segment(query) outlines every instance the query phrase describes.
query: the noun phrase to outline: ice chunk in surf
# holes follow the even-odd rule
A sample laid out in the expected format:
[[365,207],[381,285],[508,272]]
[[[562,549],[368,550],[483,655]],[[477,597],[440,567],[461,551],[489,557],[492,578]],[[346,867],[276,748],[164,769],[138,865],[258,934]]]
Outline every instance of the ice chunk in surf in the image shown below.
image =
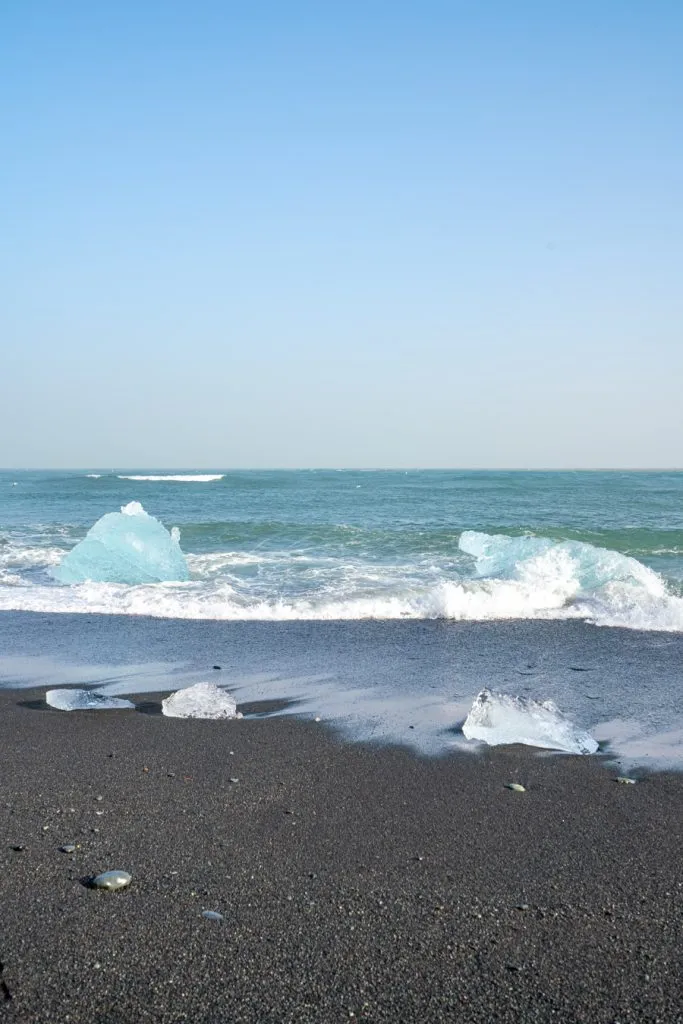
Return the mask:
[[70,584],[88,581],[118,583],[131,585],[169,581],[186,581],[190,575],[185,558],[179,544],[179,533],[176,528],[170,533],[159,520],[147,513],[139,502],[131,502],[118,512],[107,513],[94,524],[84,539],[75,546],[52,572],[57,581]]

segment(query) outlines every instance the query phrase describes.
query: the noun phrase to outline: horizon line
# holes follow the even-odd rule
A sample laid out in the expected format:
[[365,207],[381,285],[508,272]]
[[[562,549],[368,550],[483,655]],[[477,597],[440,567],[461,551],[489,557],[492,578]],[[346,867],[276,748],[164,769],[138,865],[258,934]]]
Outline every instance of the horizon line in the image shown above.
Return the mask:
[[544,472],[683,472],[683,466],[599,466],[595,467],[579,466],[558,467],[554,466],[515,466],[511,467],[497,466],[425,466],[421,467],[408,465],[392,466],[292,466],[276,467],[272,466],[228,467],[176,466],[120,466],[106,469],[101,465],[48,467],[44,466],[0,467],[0,473],[53,472],[64,472],[73,473],[89,471],[97,471],[107,475],[129,472],[186,473],[219,473],[223,474],[245,472],[514,472],[521,473]]

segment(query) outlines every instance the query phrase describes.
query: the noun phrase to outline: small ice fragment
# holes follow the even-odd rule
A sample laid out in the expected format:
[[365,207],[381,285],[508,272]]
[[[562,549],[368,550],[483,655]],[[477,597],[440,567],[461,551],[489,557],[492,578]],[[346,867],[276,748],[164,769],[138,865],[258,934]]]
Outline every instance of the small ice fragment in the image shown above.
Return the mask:
[[223,915],[217,911],[204,910],[201,915],[208,920],[220,922],[223,921]]
[[46,703],[50,706],[59,710],[66,711],[85,710],[134,709],[135,705],[131,702],[122,698],[118,698],[104,695],[92,690],[59,688],[47,691],[45,697]]
[[479,740],[493,746],[505,744],[521,744],[579,754],[590,754],[598,750],[598,743],[590,734],[577,726],[564,716],[551,700],[540,702],[527,697],[505,695],[485,689],[478,694],[462,728],[463,733],[467,739]]
[[70,843],[64,845],[59,848],[60,852],[66,853],[67,854],[71,854],[75,852],[77,847],[74,843]]
[[237,705],[234,697],[226,691],[206,681],[177,691],[162,701],[162,713],[168,717],[214,719],[229,719],[242,718],[242,714],[237,711]]
[[132,880],[131,874],[122,870],[110,870],[100,874],[93,878],[90,884],[95,888],[113,891],[123,888],[129,885]]
[[518,783],[507,783],[504,787],[513,791],[523,793],[521,792],[526,792],[526,788],[522,785]]
[[159,520],[148,514],[139,502],[131,502],[118,512],[107,513],[92,526],[85,538],[72,549],[52,572],[59,582],[70,584],[88,581],[118,583],[133,585],[169,581],[185,581],[189,579],[189,572],[184,555],[179,545],[179,533],[175,528],[170,533]]
[[619,776],[614,780],[618,783],[631,785],[635,785],[637,780],[632,778],[623,776]]

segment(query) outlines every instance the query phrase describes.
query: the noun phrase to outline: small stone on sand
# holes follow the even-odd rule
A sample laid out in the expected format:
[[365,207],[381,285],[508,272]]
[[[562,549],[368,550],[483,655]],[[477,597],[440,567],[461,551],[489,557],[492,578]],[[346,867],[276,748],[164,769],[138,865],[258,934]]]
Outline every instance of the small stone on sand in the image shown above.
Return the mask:
[[104,889],[114,891],[128,886],[132,880],[132,876],[128,872],[121,870],[110,870],[100,874],[93,878],[90,884],[93,888]]
[[223,920],[223,915],[218,912],[207,910],[202,911],[202,916],[208,920],[215,921],[219,922]]

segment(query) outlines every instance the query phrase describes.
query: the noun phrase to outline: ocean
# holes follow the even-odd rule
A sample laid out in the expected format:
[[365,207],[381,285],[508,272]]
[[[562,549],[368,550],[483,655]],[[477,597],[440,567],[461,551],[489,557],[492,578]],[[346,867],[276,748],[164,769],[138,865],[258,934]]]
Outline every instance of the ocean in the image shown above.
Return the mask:
[[[683,472],[231,471],[94,470],[73,472],[2,472],[0,481],[0,686],[85,682],[118,693],[154,692],[217,676],[212,663],[221,663],[221,681],[260,713],[299,713],[321,718],[356,738],[407,743],[428,754],[464,745],[459,725],[480,688],[552,701],[619,757],[660,765],[683,763]],[[137,501],[170,530],[176,527],[191,577],[187,581],[136,584],[90,581],[66,585],[54,578],[56,566],[99,518]]]

